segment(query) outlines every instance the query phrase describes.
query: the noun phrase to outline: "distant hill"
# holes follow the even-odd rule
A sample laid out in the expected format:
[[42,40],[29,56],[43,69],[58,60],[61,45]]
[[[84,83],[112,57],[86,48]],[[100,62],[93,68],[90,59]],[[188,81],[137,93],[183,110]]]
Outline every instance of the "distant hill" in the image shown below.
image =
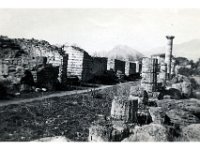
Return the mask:
[[100,53],[96,53],[97,56],[106,57],[108,57],[122,60],[127,59],[130,61],[133,61],[140,60],[140,58],[144,56],[143,54],[136,50],[128,46],[124,45],[118,45],[116,46],[112,49],[109,51],[101,51]]
[[[173,55],[175,55],[177,57],[185,57],[189,59],[192,59],[196,61],[197,60],[200,58],[200,39],[195,39],[190,41],[189,41],[179,44],[174,44],[173,51]],[[165,52],[166,47],[164,46],[162,47],[160,47],[152,49],[149,53],[153,54],[158,53],[160,53],[164,51]]]

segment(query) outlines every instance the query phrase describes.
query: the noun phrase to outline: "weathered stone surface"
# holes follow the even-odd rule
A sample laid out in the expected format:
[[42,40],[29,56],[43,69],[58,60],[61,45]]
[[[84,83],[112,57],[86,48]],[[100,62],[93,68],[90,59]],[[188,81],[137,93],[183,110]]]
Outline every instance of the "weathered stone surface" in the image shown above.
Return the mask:
[[138,109],[138,97],[130,96],[128,98],[126,97],[119,97],[115,96],[112,102],[111,115],[111,116],[113,119],[122,120],[125,122],[129,122],[131,123],[136,122],[137,111]]
[[116,119],[123,120],[124,119],[125,109],[124,110],[125,106],[124,100],[118,97],[114,97],[113,101],[112,102],[111,113],[111,117]]
[[107,70],[112,70],[116,73],[118,71],[119,71],[123,74],[125,74],[125,61],[117,60],[119,59],[108,58],[107,63]]
[[195,98],[200,99],[200,92],[198,91],[193,91],[192,94]]
[[199,143],[200,139],[200,124],[192,124],[188,126],[183,128],[182,131],[182,140],[185,141],[198,141]]
[[172,109],[181,109],[189,112],[197,116],[200,116],[200,100],[193,98],[189,98],[191,99],[186,99],[176,100],[170,99],[159,101],[157,101],[158,106],[162,108],[162,109],[166,111]]
[[91,142],[106,142],[110,141],[111,137],[111,135],[112,129],[109,128],[105,125],[97,124],[92,125],[89,129],[89,134],[88,141]]
[[152,119],[148,109],[146,108],[142,108],[138,110],[137,117],[137,122],[141,125],[148,124],[152,122]]
[[80,80],[85,81],[87,81],[91,79],[92,77],[92,58],[87,52],[80,48],[76,46],[70,45],[65,45],[64,48],[64,52],[69,55],[68,56],[67,75],[70,76],[77,76]]
[[172,86],[172,88],[179,90],[181,93],[185,98],[189,98],[191,96],[192,92],[192,88],[191,83],[188,77],[180,75],[177,75],[177,76],[173,78],[171,82]]
[[111,141],[120,141],[124,138],[128,136],[129,132],[129,127],[122,121],[112,121],[112,130],[111,137]]
[[196,123],[200,123],[200,120],[195,116],[189,112],[179,109],[173,109],[166,112],[166,120],[164,120],[168,122],[166,123],[179,125],[183,126]]
[[178,106],[179,107],[183,109],[184,110],[188,111],[193,114],[199,117],[200,117],[200,100],[192,98],[191,99],[187,99],[182,101],[182,103],[179,103]]
[[151,116],[153,123],[158,124],[160,124],[164,122],[165,111],[164,113],[163,110],[161,107],[150,107],[149,110],[149,112]]
[[134,134],[131,135],[127,138],[122,141],[124,142],[131,142],[135,141],[148,142],[160,142],[167,141],[167,131],[165,127],[159,124],[148,124],[150,125],[145,125],[141,127],[136,127],[134,130]]
[[71,142],[71,140],[63,136],[56,136],[54,137],[50,137],[42,138],[37,140],[31,141],[34,142]]

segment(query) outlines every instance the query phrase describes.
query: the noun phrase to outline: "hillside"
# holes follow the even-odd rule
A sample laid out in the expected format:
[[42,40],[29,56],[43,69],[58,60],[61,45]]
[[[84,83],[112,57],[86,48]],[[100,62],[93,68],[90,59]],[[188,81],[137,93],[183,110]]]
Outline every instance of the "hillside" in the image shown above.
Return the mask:
[[102,51],[98,53],[96,53],[97,56],[106,57],[108,57],[122,60],[127,59],[130,61],[133,61],[140,60],[140,58],[144,56],[143,54],[136,50],[128,46],[124,45],[118,45],[116,46],[112,49],[109,51]]
[[[189,41],[179,44],[174,44],[173,51],[173,55],[175,55],[177,57],[185,57],[189,59],[198,60],[199,57],[200,59],[200,39],[194,39],[190,41]],[[160,53],[164,51],[165,51],[165,47],[164,46],[162,47],[155,48],[150,51],[151,54]]]

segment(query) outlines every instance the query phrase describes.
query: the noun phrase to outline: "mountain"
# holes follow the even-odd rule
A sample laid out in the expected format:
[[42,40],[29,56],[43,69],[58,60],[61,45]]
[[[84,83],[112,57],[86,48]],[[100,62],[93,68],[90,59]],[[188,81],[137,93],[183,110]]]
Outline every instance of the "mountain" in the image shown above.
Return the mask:
[[97,56],[106,57],[117,59],[124,60],[124,59],[128,59],[129,61],[133,61],[140,60],[140,58],[144,56],[143,54],[136,50],[126,45],[118,45],[116,46],[112,49],[109,51],[101,51],[100,53],[96,53]]
[[[189,41],[179,44],[174,44],[173,48],[173,52],[172,52],[175,57],[186,57],[186,58],[195,60],[195,61],[199,59],[200,57],[200,39],[194,39],[190,41]],[[153,54],[165,52],[166,47],[162,46],[164,47],[160,47],[152,49],[150,53]]]

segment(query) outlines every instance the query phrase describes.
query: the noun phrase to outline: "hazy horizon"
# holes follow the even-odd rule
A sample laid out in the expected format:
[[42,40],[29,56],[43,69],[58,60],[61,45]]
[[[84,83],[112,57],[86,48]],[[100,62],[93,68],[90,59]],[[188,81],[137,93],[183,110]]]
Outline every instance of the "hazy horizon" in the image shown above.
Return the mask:
[[193,40],[194,39],[200,39],[200,30],[198,30],[200,26],[200,19],[197,18],[200,16],[200,9],[140,9],[136,8],[132,9],[91,9],[72,9],[66,9],[0,9],[0,35],[5,35],[11,38],[33,38],[46,40],[53,44],[75,43],[90,53],[102,51],[107,51],[118,45],[127,45],[148,56],[149,51],[155,48],[165,46],[166,41],[165,35],[175,35],[174,44],[178,44]]

